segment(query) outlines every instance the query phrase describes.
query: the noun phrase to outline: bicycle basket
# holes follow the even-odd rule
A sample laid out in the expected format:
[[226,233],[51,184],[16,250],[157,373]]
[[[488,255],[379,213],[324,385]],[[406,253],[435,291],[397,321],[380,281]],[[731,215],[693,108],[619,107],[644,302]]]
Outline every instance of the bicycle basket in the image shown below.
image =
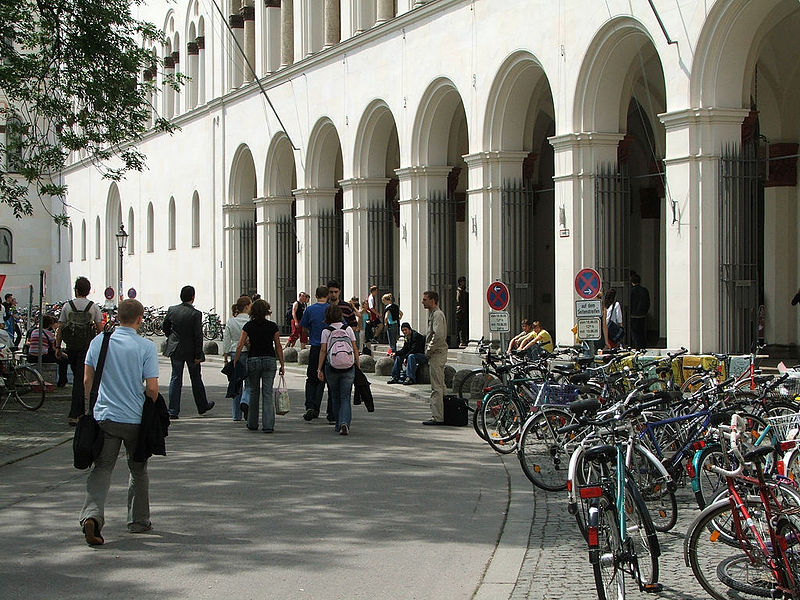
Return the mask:
[[786,397],[793,398],[800,394],[800,378],[794,377],[790,377],[770,392],[770,397]]
[[548,384],[547,388],[541,398],[537,398],[542,384],[527,381],[527,385],[536,400],[536,406],[547,405],[558,405],[563,406],[568,405],[575,400],[577,400],[579,388],[573,385],[567,384]]
[[769,423],[775,431],[776,435],[782,440],[786,440],[789,438],[791,430],[800,431],[800,413],[793,413],[791,414],[782,415],[771,417],[767,417]]

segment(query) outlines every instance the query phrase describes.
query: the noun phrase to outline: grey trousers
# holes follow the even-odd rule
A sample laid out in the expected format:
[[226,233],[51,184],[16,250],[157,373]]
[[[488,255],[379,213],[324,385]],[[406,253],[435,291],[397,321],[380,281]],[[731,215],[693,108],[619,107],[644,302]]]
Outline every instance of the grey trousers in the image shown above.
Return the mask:
[[443,399],[445,391],[445,378],[444,374],[447,357],[447,349],[440,351],[434,351],[427,355],[429,366],[431,389],[430,403],[432,418],[436,421],[444,421],[443,404]]
[[121,446],[124,442],[130,474],[127,501],[128,512],[127,523],[129,531],[142,531],[150,528],[149,487],[149,479],[147,471],[147,462],[136,462],[132,460],[136,447],[140,425],[120,423],[106,420],[98,422],[105,435],[102,452],[95,462],[88,476],[86,486],[86,499],[80,515],[81,528],[86,519],[91,518],[96,520],[99,530],[104,526],[104,508],[110,485],[111,478]]

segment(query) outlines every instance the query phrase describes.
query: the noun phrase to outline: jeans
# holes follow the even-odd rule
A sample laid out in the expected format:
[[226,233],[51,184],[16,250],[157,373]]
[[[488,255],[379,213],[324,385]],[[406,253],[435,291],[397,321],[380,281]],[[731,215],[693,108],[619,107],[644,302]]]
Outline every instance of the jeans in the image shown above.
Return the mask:
[[170,356],[172,367],[169,389],[169,413],[175,416],[179,415],[180,411],[181,391],[184,365],[186,365],[189,373],[194,400],[199,413],[205,413],[208,409],[208,403],[205,388],[202,381],[200,363],[196,363],[192,360],[177,359]]
[[386,326],[389,345],[392,353],[394,354],[396,351],[396,342],[399,336],[399,323],[391,323]]
[[128,513],[127,518],[128,529],[132,531],[141,531],[147,529],[150,525],[149,488],[149,478],[147,470],[147,462],[134,462],[133,457],[137,444],[140,425],[114,422],[107,420],[98,423],[104,434],[103,447],[88,476],[86,484],[86,498],[80,517],[81,527],[86,519],[91,518],[97,521],[99,531],[104,526],[104,510],[112,475],[121,445],[125,445],[128,466],[130,473],[127,500]]
[[401,357],[395,356],[391,375],[393,380],[399,381],[405,377],[403,366],[403,361],[405,357]]
[[248,415],[247,428],[253,430],[258,429],[259,413],[259,395],[261,395],[262,430],[266,432],[274,431],[275,413],[273,386],[274,380],[277,369],[277,362],[274,356],[261,356],[259,357],[248,357],[247,362],[248,377],[251,397]]
[[312,345],[310,348],[309,361],[307,369],[307,377],[305,387],[305,406],[306,410],[312,410],[315,416],[319,416],[325,384],[319,381],[317,374],[319,357],[321,346],[316,346]]
[[[249,382],[247,376],[247,363],[248,353],[243,351],[240,355],[240,359],[235,368],[234,375],[229,384],[226,396],[232,398],[232,416],[234,421],[240,421],[242,417],[241,404],[249,404],[250,393]],[[230,361],[235,356],[235,352],[229,352]],[[242,380],[235,383],[242,376]]]
[[352,411],[351,402],[352,390],[355,371],[355,367],[345,370],[337,370],[332,368],[326,364],[324,368],[329,390],[329,395],[332,405],[331,409],[336,422],[335,430],[338,432],[343,424],[350,428]]
[[414,383],[416,383],[416,373],[419,365],[428,364],[428,359],[425,354],[410,354],[407,359],[407,366],[406,370],[407,378]]
[[84,377],[84,366],[87,350],[81,351],[67,348],[67,352],[70,368],[73,374],[72,399],[69,415],[69,418],[77,418],[84,414],[86,410],[85,402]]

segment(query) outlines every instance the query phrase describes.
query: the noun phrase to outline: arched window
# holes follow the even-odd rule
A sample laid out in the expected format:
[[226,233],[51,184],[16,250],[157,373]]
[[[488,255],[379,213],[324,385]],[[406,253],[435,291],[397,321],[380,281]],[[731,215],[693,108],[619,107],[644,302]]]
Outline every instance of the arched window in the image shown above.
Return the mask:
[[200,207],[198,194],[195,190],[192,200],[192,247],[200,247]]
[[173,197],[170,198],[168,213],[168,249],[173,251],[176,247],[176,214],[175,201]]
[[87,257],[87,237],[86,222],[84,218],[81,225],[81,260],[85,261]]
[[0,230],[0,263],[6,264],[13,262],[13,235],[9,228],[2,227]]
[[60,263],[62,259],[62,227],[60,224],[56,224],[57,234],[57,250],[56,263]]
[[68,247],[67,258],[69,262],[73,261],[74,246],[74,242],[73,227],[71,223],[68,226]]
[[147,252],[150,253],[154,252],[154,214],[152,202],[148,204],[147,213],[147,232],[146,239]]
[[129,236],[127,244],[128,254],[133,256],[135,253],[135,221],[133,208],[131,207],[128,214],[128,220],[127,231]]
[[99,215],[96,219],[95,236],[95,259],[101,259],[101,224]]

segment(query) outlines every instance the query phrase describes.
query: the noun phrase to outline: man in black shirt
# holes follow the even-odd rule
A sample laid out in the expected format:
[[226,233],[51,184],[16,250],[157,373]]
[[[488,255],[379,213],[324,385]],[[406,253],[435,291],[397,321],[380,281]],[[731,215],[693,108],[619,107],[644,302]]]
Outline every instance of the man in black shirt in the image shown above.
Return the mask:
[[639,274],[631,270],[630,279],[631,284],[630,301],[630,312],[629,321],[632,346],[636,349],[643,349],[647,347],[646,324],[646,318],[650,308],[650,299],[648,290],[641,285],[641,278]]
[[[419,332],[413,331],[409,323],[405,322],[400,326],[405,340],[403,347],[395,354],[392,374],[392,378],[386,383],[391,384],[402,383],[405,385],[411,385],[416,383],[416,371],[418,366],[428,362],[425,353],[425,337]],[[405,362],[406,367],[404,371],[403,367]]]

